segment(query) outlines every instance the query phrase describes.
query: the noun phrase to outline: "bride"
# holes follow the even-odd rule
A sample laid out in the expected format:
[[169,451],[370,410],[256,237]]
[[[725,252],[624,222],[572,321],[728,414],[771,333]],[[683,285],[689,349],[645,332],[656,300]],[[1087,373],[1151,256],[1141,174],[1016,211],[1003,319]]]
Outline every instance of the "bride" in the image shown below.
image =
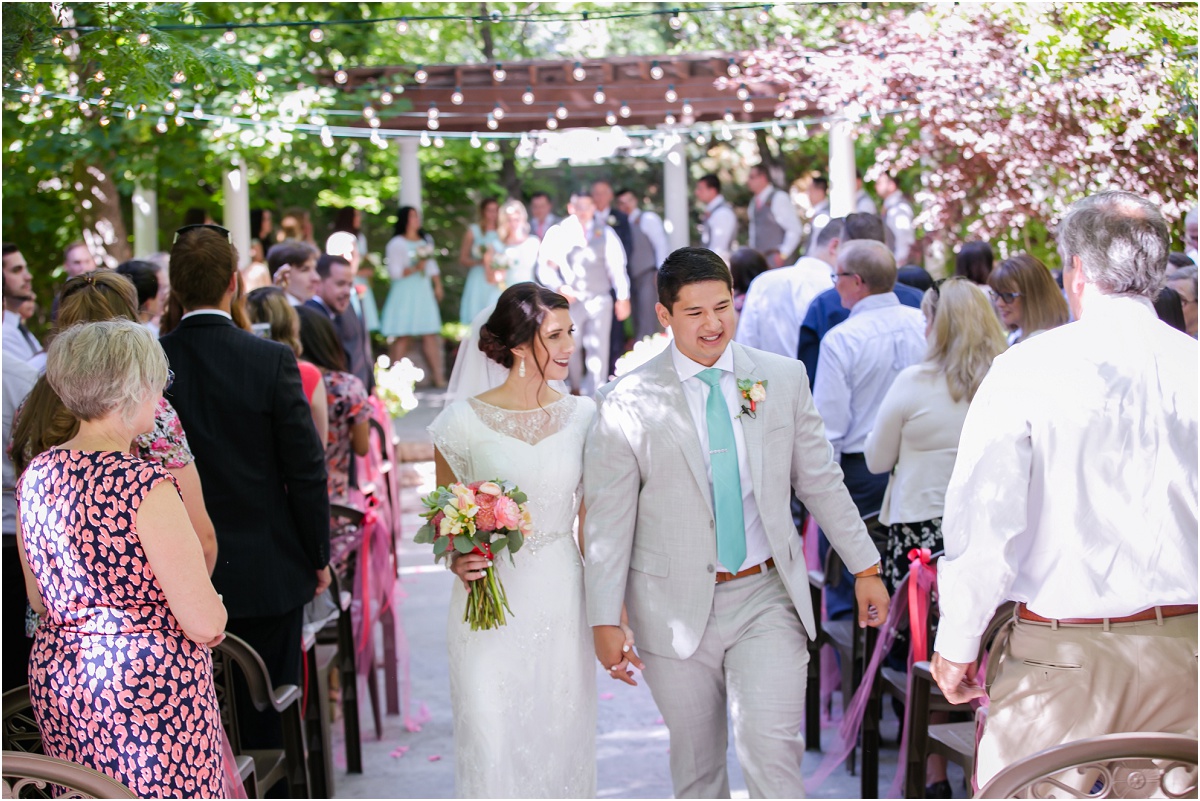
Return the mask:
[[513,481],[527,494],[534,530],[513,560],[501,556],[495,564],[512,612],[505,627],[473,632],[463,620],[468,582],[481,579],[488,560],[476,554],[458,556],[450,566],[457,577],[452,593],[448,626],[450,685],[456,745],[456,794],[460,797],[595,797],[596,785],[595,734],[597,700],[590,628],[586,625],[582,559],[582,520],[578,545],[571,533],[577,516],[583,518],[581,477],[584,440],[596,408],[592,399],[566,395],[552,387],[566,378],[574,341],[567,299],[534,283],[519,283],[502,292],[491,315],[464,346],[450,386],[458,397],[431,424],[438,485],[498,479]]

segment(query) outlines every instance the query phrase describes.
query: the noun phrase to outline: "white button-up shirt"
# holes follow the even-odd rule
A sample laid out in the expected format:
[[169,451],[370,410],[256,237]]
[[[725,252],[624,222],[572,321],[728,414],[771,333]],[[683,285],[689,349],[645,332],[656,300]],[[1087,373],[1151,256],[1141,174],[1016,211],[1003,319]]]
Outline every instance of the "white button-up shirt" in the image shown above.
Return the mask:
[[733,250],[734,239],[737,231],[737,219],[735,211],[722,195],[718,195],[704,207],[708,216],[702,228],[704,235],[702,245],[716,253],[729,263]]
[[[784,231],[784,236],[779,248],[781,258],[786,259],[796,252],[802,238],[802,225],[787,191],[769,185],[751,199],[757,214],[770,196],[770,212],[775,221]],[[756,241],[755,215],[748,215],[750,222],[749,241]]]
[[572,215],[550,229],[540,246],[538,253],[537,277],[542,284],[556,290],[564,284],[570,285],[577,271],[569,262],[568,253],[573,249],[587,248],[591,238],[601,231],[604,238],[604,249],[606,269],[617,300],[629,299],[629,282],[624,248],[614,230],[597,214],[585,228],[578,217]]
[[[753,494],[753,483],[742,424],[737,416],[740,412],[742,399],[737,389],[732,348],[728,347],[713,366],[721,370],[720,385],[732,422],[737,452],[739,475],[742,494],[743,515],[746,543],[746,557],[742,566],[725,566],[718,563],[718,571],[733,573],[760,564],[771,557],[770,545]],[[673,340],[670,346],[673,365],[679,379],[699,440],[711,489],[712,476],[707,423],[707,406],[709,385],[696,376],[707,368],[682,354]]]
[[638,226],[650,241],[655,254],[656,267],[661,267],[671,251],[669,245],[664,223],[661,217],[653,211],[634,209],[629,216],[629,221],[632,226]]
[[905,368],[921,361],[927,348],[924,316],[919,310],[901,305],[893,291],[864,297],[851,310],[848,319],[831,329],[822,340],[813,395],[816,407],[825,423],[827,435],[838,459],[843,453],[863,453],[880,405],[897,375]]
[[20,327],[22,322],[20,314],[6,309],[3,313],[3,329],[0,335],[0,343],[5,357],[14,358],[27,364],[39,372],[45,370],[46,353],[33,335],[27,331],[22,331]]
[[813,298],[830,288],[830,266],[822,260],[811,257],[802,257],[795,265],[766,271],[755,278],[748,289],[739,319],[736,340],[741,344],[796,359],[800,327]]
[[904,197],[901,192],[897,190],[883,200],[883,220],[893,237],[893,252],[898,266],[904,266],[908,263],[910,251],[915,242],[914,221],[914,212],[912,206]]
[[1198,442],[1197,341],[1159,321],[1150,303],[1142,298],[1104,296],[1087,288],[1081,321],[1042,333],[997,357],[969,409],[947,495],[943,527],[945,556],[938,565],[941,619],[936,648],[948,660],[967,664],[976,658],[980,637],[996,607],[1007,600],[1024,601],[1034,613],[1054,619],[1123,617],[1156,605],[1197,604],[1197,474]]

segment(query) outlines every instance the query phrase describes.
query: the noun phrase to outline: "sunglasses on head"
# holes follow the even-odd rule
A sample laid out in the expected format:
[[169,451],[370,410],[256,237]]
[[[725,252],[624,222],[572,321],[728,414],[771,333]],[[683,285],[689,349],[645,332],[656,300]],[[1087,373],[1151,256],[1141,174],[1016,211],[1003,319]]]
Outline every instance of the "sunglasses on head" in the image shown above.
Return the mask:
[[227,242],[232,245],[232,235],[230,231],[224,227],[213,224],[190,224],[182,227],[176,230],[173,239],[173,244],[177,242],[181,235],[187,232],[197,229],[210,229],[216,231],[226,238]]

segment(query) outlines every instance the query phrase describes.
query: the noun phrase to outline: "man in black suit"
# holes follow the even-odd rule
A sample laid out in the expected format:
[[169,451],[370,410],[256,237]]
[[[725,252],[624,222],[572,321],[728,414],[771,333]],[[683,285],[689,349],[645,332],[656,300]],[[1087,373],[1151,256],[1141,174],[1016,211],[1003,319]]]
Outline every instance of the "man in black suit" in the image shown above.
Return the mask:
[[[301,633],[304,605],[329,585],[329,511],[325,458],[302,387],[296,360],[288,346],[257,337],[235,326],[229,312],[237,286],[236,253],[225,229],[206,225],[181,228],[171,252],[172,289],[185,312],[177,328],[159,340],[177,377],[167,396],[178,413],[200,470],[206,504],[216,530],[220,556],[211,579],[229,611],[228,631],[246,640],[263,658],[275,686],[301,683]],[[243,746],[262,748],[283,744],[278,713],[257,714],[247,698],[238,705]]]
[[347,259],[339,255],[325,254],[317,262],[316,270],[320,280],[314,295],[305,305],[315,308],[329,317],[345,350],[347,363],[350,372],[361,380],[369,393],[374,389],[373,362],[371,356],[369,335],[362,320],[355,312],[350,302],[354,286],[355,266]]

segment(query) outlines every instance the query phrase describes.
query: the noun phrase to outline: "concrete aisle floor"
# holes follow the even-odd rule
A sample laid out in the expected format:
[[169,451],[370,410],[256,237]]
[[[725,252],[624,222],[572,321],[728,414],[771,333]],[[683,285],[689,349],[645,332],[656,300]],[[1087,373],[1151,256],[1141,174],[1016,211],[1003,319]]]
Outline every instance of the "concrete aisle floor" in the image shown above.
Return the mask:
[[[418,498],[433,487],[433,465],[425,427],[442,408],[441,395],[422,392],[422,406],[395,425],[407,456],[423,459],[402,466],[407,483],[402,496],[405,511],[399,554],[405,599],[402,603],[402,618],[410,653],[410,717],[419,723],[419,731],[409,731],[402,716],[385,717],[383,739],[375,740],[366,693],[360,693],[364,734],[364,774],[347,775],[340,736],[335,735],[336,795],[341,798],[449,798],[454,796],[454,746],[448,689],[445,635],[452,576],[443,567],[433,565],[427,547],[412,545],[411,538],[420,523],[414,512],[420,508]],[[597,750],[599,798],[668,798],[672,796],[668,759],[668,732],[643,680],[634,688],[611,680],[597,666],[599,699]],[[814,795],[818,797],[858,798],[860,780],[840,766]],[[897,751],[895,746],[896,720],[889,710],[885,718],[884,735],[891,744],[882,753],[880,788],[885,796],[894,775]],[[731,737],[729,756],[731,786],[734,798],[748,796],[735,756]],[[822,754],[807,752],[803,771],[808,776],[818,768]],[[830,745],[836,730],[826,726],[821,740]],[[961,777],[955,783],[961,795]]]

